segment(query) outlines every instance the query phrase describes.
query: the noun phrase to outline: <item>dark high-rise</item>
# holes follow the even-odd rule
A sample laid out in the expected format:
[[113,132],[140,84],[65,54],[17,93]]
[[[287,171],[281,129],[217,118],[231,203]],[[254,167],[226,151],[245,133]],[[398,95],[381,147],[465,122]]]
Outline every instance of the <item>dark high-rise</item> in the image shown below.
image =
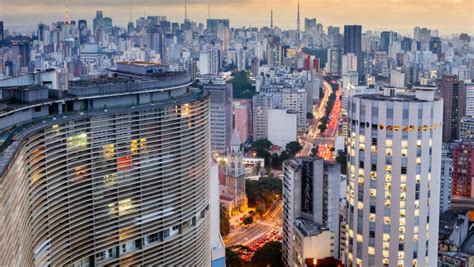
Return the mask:
[[4,40],[4,26],[3,21],[0,21],[0,42]]
[[465,116],[466,96],[466,92],[464,82],[459,80],[457,76],[443,76],[442,79],[437,80],[438,94],[444,99],[443,122],[443,141],[448,142],[459,139],[460,135],[460,123],[463,116]]
[[359,57],[361,53],[361,46],[362,26],[360,25],[345,25],[344,28],[344,52],[345,54],[349,53],[353,53],[357,55]]
[[221,23],[224,27],[228,28],[230,27],[230,23],[228,19],[207,19],[207,27],[208,33],[212,34],[216,34],[218,32],[218,28]]

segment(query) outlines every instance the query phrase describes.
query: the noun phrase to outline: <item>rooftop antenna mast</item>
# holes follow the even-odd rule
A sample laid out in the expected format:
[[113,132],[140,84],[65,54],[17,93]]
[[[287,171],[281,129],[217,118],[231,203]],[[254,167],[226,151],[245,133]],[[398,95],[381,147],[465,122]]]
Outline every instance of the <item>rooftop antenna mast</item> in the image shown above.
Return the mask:
[[208,19],[211,19],[211,0],[208,0]]
[[300,33],[300,0],[298,0],[297,9],[297,27],[298,37]]
[[189,1],[185,0],[184,2],[185,14],[185,21],[187,21],[188,20],[188,16],[187,3]]
[[129,0],[129,22],[132,22],[132,0]]
[[64,20],[64,24],[71,24],[71,22],[69,16],[69,10],[68,5],[66,0],[65,2],[65,7]]

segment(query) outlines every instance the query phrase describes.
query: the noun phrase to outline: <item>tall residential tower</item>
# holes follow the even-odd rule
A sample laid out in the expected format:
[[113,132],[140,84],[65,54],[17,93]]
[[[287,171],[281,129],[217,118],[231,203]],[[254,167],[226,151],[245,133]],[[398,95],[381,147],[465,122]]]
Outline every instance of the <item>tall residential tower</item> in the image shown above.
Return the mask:
[[443,99],[435,97],[435,89],[431,87],[397,91],[393,88],[384,88],[384,94],[365,94],[353,96],[350,102],[348,116],[349,129],[348,166],[346,249],[348,266],[437,266],[437,258],[440,176],[441,166],[442,121]]

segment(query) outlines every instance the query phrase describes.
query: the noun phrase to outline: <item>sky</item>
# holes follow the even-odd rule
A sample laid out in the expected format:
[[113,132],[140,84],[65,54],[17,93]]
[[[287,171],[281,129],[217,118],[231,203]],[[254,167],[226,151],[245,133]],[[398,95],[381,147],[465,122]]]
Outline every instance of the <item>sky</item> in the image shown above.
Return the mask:
[[[393,30],[406,35],[413,35],[413,27],[418,26],[439,30],[441,35],[465,32],[474,35],[474,0],[301,0],[301,18],[303,30],[303,17],[314,17],[326,27],[330,25],[339,26],[346,24],[363,24],[363,30]],[[85,18],[91,22],[96,10],[103,10],[105,16],[110,16],[115,24],[124,27],[129,20],[129,1],[132,3],[132,20],[145,15],[165,15],[172,21],[182,21],[184,17],[184,4],[185,0],[0,0],[0,20],[3,20],[7,28],[23,31],[33,28],[39,22],[49,23],[64,19],[65,2],[69,6],[70,18],[74,20]],[[296,29],[296,20],[297,0],[188,0],[188,18],[203,23],[208,16],[208,2],[211,1],[211,18],[229,18],[232,26],[270,26],[270,9],[274,10],[274,25],[284,29]]]

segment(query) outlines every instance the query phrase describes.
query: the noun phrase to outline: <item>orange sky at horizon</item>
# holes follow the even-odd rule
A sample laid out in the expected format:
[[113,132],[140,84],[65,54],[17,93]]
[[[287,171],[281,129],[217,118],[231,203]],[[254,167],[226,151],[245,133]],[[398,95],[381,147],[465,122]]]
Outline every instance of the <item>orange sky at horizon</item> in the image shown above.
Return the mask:
[[[326,27],[330,25],[339,26],[346,24],[362,24],[365,30],[393,30],[405,34],[412,35],[414,26],[420,26],[440,30],[440,34],[446,34],[466,32],[474,35],[474,0],[305,0],[301,0],[301,28],[305,17],[314,17]],[[189,17],[193,20],[203,23],[207,17],[207,2],[211,1],[211,18],[229,18],[232,26],[268,26],[270,22],[270,11],[273,6],[274,13],[274,25],[284,29],[296,29],[296,12],[297,0],[187,0]],[[63,19],[64,7],[64,0],[0,0],[0,20],[5,20],[5,26],[14,28],[33,27],[40,21],[49,23]],[[71,19],[78,19],[87,18],[90,24],[96,10],[101,9],[106,16],[111,16],[115,24],[125,26],[129,19],[129,0],[66,0],[69,5]],[[145,15],[164,15],[173,21],[182,21],[184,14],[184,0],[132,0],[132,19]]]

